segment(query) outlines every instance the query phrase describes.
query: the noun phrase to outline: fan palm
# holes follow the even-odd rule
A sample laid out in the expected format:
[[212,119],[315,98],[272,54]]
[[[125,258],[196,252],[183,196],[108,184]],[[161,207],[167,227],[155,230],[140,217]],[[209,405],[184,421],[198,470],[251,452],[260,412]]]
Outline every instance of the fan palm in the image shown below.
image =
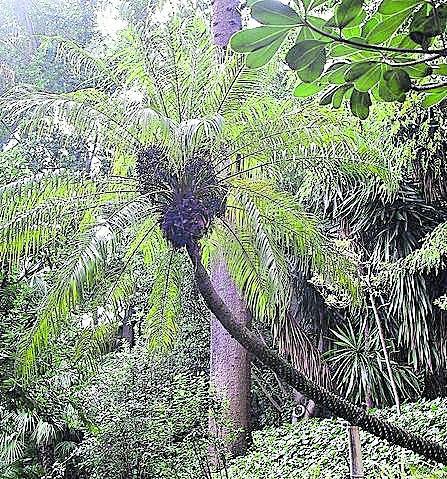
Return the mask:
[[[59,55],[84,77],[91,72],[87,87],[62,96],[21,88],[9,92],[0,101],[0,108],[9,117],[23,117],[25,131],[58,128],[62,124],[87,138],[95,131],[102,147],[112,158],[111,174],[105,178],[74,177],[64,172],[45,174],[4,186],[1,192],[1,258],[17,268],[25,259],[43,248],[64,247],[65,253],[55,286],[48,296],[22,357],[21,370],[27,375],[35,366],[37,353],[57,335],[95,285],[106,309],[120,306],[129,295],[133,260],[140,251],[154,272],[153,286],[149,293],[146,323],[150,344],[166,347],[175,331],[175,318],[180,313],[181,281],[179,263],[189,256],[198,288],[207,306],[234,338],[290,384],[329,409],[377,435],[440,460],[447,459],[442,447],[411,435],[367,413],[314,383],[267,347],[255,334],[239,324],[214,290],[202,261],[213,252],[216,244],[224,244],[230,270],[255,316],[282,326],[281,317],[291,298],[289,270],[298,264],[319,274],[337,291],[348,292],[356,299],[357,291],[350,264],[323,234],[315,217],[304,210],[294,197],[280,189],[276,180],[279,165],[289,161],[313,162],[347,154],[350,148],[339,136],[335,144],[328,144],[329,131],[289,105],[266,96],[255,101],[251,95],[262,90],[263,78],[245,70],[237,57],[228,58],[223,65],[216,65],[207,30],[200,19],[189,23],[172,22],[160,31],[127,32],[120,49],[103,62],[84,54],[73,44],[59,41]],[[124,259],[122,266],[111,272],[108,267],[119,253]]]

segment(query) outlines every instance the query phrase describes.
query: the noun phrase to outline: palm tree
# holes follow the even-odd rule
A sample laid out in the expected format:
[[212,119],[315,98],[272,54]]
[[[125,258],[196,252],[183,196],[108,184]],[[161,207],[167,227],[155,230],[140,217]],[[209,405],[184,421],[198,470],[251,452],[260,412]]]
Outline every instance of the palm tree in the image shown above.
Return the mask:
[[[20,368],[25,375],[35,370],[39,351],[47,347],[82,304],[88,293],[100,296],[106,309],[118,308],[129,297],[133,260],[140,252],[155,275],[148,299],[146,330],[151,346],[166,347],[175,331],[175,318],[180,312],[181,281],[179,264],[189,256],[197,287],[206,304],[230,335],[286,382],[336,414],[382,438],[442,462],[447,460],[443,447],[399,429],[316,384],[262,342],[255,334],[239,323],[214,290],[203,262],[222,243],[230,272],[256,318],[274,322],[281,330],[283,314],[289,304],[291,292],[290,269],[298,265],[316,273],[337,293],[349,294],[358,302],[358,292],[350,261],[338,253],[333,243],[324,236],[316,218],[277,185],[278,167],[290,161],[331,161],[334,155],[349,153],[349,143],[337,134],[337,146],[328,145],[327,138],[336,131],[308,118],[300,109],[290,109],[290,103],[265,97],[253,99],[266,83],[260,74],[246,71],[238,57],[229,58],[221,65],[216,65],[207,29],[200,18],[186,24],[175,19],[161,31],[126,32],[120,50],[105,60],[97,60],[69,42],[59,42],[59,55],[85,77],[91,72],[86,88],[67,94],[48,94],[21,87],[1,97],[0,107],[8,118],[22,117],[25,130],[52,130],[63,125],[88,139],[94,131],[103,150],[111,152],[111,174],[104,178],[58,172],[45,173],[1,187],[1,260],[18,269],[27,258],[46,248],[62,250],[55,287],[48,296],[23,353]],[[121,267],[110,269],[118,253],[124,258]]]

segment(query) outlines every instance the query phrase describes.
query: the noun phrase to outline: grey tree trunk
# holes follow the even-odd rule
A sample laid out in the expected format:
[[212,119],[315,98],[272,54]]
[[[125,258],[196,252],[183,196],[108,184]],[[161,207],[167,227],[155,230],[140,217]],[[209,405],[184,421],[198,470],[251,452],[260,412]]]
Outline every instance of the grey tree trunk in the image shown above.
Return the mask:
[[34,35],[34,29],[33,24],[31,18],[29,14],[29,8],[31,4],[30,0],[16,0],[14,4],[14,8],[16,17],[18,21],[22,26],[28,35],[29,37],[29,47],[30,51],[35,50],[39,45],[37,38]]
[[361,447],[360,437],[359,430],[358,426],[347,425],[347,429],[349,450],[350,470],[350,479],[364,479],[363,467]]
[[[233,429],[237,432],[234,440],[230,445],[230,452],[234,455],[239,455],[245,452],[247,445],[247,436],[249,429],[250,407],[250,385],[251,381],[250,358],[246,350],[228,334],[216,317],[213,315],[211,321],[210,381],[217,395],[227,402],[227,412]],[[244,327],[249,327],[250,317],[241,296],[228,271],[228,267],[223,257],[219,255],[213,263],[211,275],[211,280],[214,288],[228,306],[238,324]],[[212,417],[210,417],[210,432],[214,435],[225,434],[225,430],[220,432]]]
[[[246,350],[236,341],[231,337],[216,318],[212,315],[211,322],[210,368],[210,378],[213,388],[218,396],[227,399],[227,410],[232,426],[237,432],[234,440],[229,446],[230,451],[233,456],[243,454],[247,447],[247,439],[250,423],[250,388],[251,380],[250,359]],[[242,22],[240,10],[240,0],[213,0],[212,5],[212,22],[213,40],[218,49],[218,61],[223,58],[231,35],[242,28]],[[212,264],[211,280],[215,289],[224,300],[241,326],[248,327],[250,322],[250,315],[240,294],[229,273],[227,265],[222,255],[219,255]],[[215,435],[219,432],[213,418],[210,418],[210,433]]]
[[214,0],[212,3],[212,28],[214,43],[218,46],[224,49],[227,47],[231,36],[242,28],[242,21],[240,9],[240,0]]

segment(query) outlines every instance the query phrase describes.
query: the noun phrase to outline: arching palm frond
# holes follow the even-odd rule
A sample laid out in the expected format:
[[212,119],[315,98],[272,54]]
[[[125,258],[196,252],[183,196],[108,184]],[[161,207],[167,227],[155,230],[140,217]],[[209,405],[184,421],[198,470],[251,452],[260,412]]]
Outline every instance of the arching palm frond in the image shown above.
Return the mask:
[[[50,175],[40,175],[3,186],[0,195],[0,262],[8,264],[9,268],[19,268],[23,260],[32,256],[56,241],[58,236],[70,226],[76,217],[80,220],[85,213],[84,207],[95,203],[97,199],[94,192],[95,188],[92,183],[75,177],[54,173]],[[59,222],[55,223],[54,218],[59,217]]]
[[61,236],[79,225],[87,225],[92,211],[98,208],[103,208],[112,201],[117,205],[128,202],[130,197],[135,196],[132,190],[127,190],[128,186],[122,187],[118,185],[94,183],[88,178],[71,174],[66,171],[61,170],[57,172],[46,173],[23,179],[3,186],[0,192],[0,261],[7,262],[10,268],[20,268],[28,258],[60,241]]
[[90,86],[100,86],[101,89],[108,90],[114,87],[120,86],[120,79],[115,75],[109,59],[104,60],[95,56],[83,48],[74,41],[59,36],[41,37],[41,43],[40,48],[56,48],[56,60],[67,66],[70,71],[84,84],[90,84]]
[[289,310],[292,296],[294,292],[291,282],[291,271],[297,267],[311,271],[324,277],[326,282],[332,284],[335,290],[358,301],[358,290],[353,265],[337,251],[334,245],[324,236],[316,218],[305,212],[300,204],[289,194],[279,191],[271,182],[247,180],[233,180],[232,184],[234,191],[228,201],[228,223],[221,219],[223,225],[214,231],[222,237],[215,241],[225,245],[223,252],[231,274],[243,293],[250,309],[257,319],[263,321],[268,320],[273,327],[274,337],[282,352],[290,357],[295,366],[313,379],[325,385],[330,385],[329,372],[321,362],[320,355],[299,324],[291,320]]
[[98,358],[109,352],[116,337],[117,324],[110,322],[84,328],[77,339],[75,344],[74,361],[80,371],[84,372],[85,374],[98,370]]
[[182,257],[174,251],[168,249],[166,244],[165,253],[158,257],[158,266],[154,273],[154,279],[148,301],[148,310],[145,320],[145,334],[148,339],[148,345],[151,350],[164,350],[172,344],[177,331],[177,322],[181,309],[181,298],[182,294],[181,290],[182,276],[181,271]]
[[447,223],[441,223],[429,234],[426,237],[420,247],[409,254],[399,261],[395,263],[394,268],[399,269],[406,270],[412,273],[419,272],[427,272],[436,271],[445,266],[445,258],[447,254]]
[[[99,219],[88,229],[72,236],[73,248],[68,257],[63,258],[64,263],[57,276],[56,281],[38,315],[35,327],[31,333],[28,341],[24,344],[24,350],[19,367],[25,376],[29,375],[35,366],[38,353],[48,346],[51,340],[56,337],[71,318],[93,287],[104,274],[111,261],[115,257],[118,246],[126,239],[129,228],[139,221],[148,213],[148,209],[137,203],[133,202],[120,209],[106,219]],[[123,275],[120,274],[105,299],[112,306],[117,305],[126,293]]]
[[[67,240],[79,242],[79,253],[68,257],[41,312],[40,322],[25,353],[24,371],[29,373],[37,352],[48,344],[87,296],[102,294],[111,307],[119,305],[129,293],[125,281],[134,265],[134,255],[143,255],[154,279],[148,307],[148,330],[153,343],[167,344],[175,329],[174,317],[179,313],[180,279],[172,262],[181,257],[176,254],[169,262],[171,246],[178,249],[202,237],[219,223],[220,239],[224,234],[233,255],[227,260],[234,265],[233,272],[255,314],[274,325],[276,337],[285,344],[283,330],[289,326],[283,318],[291,298],[290,271],[298,265],[311,270],[341,294],[358,295],[352,267],[336,250],[318,225],[317,218],[307,213],[294,196],[283,193],[275,180],[281,167],[290,162],[300,162],[304,169],[310,161],[316,169],[321,158],[329,161],[333,155],[347,156],[351,143],[341,130],[330,140],[329,127],[320,130],[311,114],[294,109],[290,101],[281,101],[266,95],[257,103],[252,96],[268,89],[269,71],[264,77],[244,69],[237,56],[228,56],[222,64],[216,66],[210,35],[205,23],[199,18],[190,23],[176,20],[154,31],[129,30],[123,36],[114,55],[102,61],[110,65],[112,78],[119,79],[111,90],[107,82],[98,81],[93,88],[84,88],[62,96],[28,90],[11,90],[0,99],[0,109],[6,116],[22,118],[29,131],[49,130],[63,126],[89,141],[93,131],[98,140],[98,146],[113,156],[111,177],[104,183],[112,190],[110,194],[94,188],[94,194],[101,192],[99,205],[79,203],[80,197],[74,200],[81,208],[90,209],[80,235],[81,220],[75,219],[73,231],[67,231]],[[88,51],[85,55],[72,45],[66,44],[64,54],[70,64],[79,56],[79,68],[102,68]],[[107,279],[108,292],[91,286],[101,280],[115,253],[125,256],[122,262]],[[297,363],[300,345],[306,344],[298,327],[289,336],[287,355],[295,355]],[[138,210],[136,217],[119,214],[120,208]],[[45,217],[33,217],[33,227],[45,226]],[[23,238],[24,245],[32,244],[32,236]],[[101,238],[97,233],[105,228],[109,232]],[[118,216],[105,220],[116,211]],[[267,175],[272,181],[262,181]]]

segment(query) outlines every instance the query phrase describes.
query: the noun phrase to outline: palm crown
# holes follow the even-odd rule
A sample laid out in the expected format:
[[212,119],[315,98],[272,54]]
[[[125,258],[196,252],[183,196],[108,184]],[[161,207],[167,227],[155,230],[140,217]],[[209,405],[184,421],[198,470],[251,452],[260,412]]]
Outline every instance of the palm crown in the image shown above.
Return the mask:
[[[37,92],[22,86],[2,96],[0,107],[7,116],[21,116],[24,132],[66,128],[71,133],[95,141],[112,158],[109,176],[61,171],[44,172],[1,188],[1,257],[15,268],[31,257],[55,246],[65,252],[54,286],[42,308],[22,363],[26,373],[35,362],[36,353],[55,335],[92,290],[107,308],[117,308],[129,298],[135,285],[131,271],[137,254],[142,253],[146,264],[155,274],[148,300],[146,324],[150,343],[155,346],[166,345],[175,331],[175,318],[180,312],[181,284],[180,263],[185,256],[178,250],[200,241],[206,258],[221,244],[232,274],[256,317],[271,320],[278,338],[282,328],[292,328],[286,349],[298,366],[309,368],[306,372],[317,379],[318,355],[315,351],[302,351],[303,337],[298,325],[284,316],[291,297],[290,268],[298,264],[320,274],[341,291],[357,294],[350,262],[336,252],[334,245],[324,236],[315,216],[305,212],[294,196],[281,190],[275,178],[281,165],[292,160],[305,168],[349,151],[349,141],[331,128],[333,140],[330,144],[326,129],[287,102],[277,100],[267,93],[268,71],[263,77],[246,70],[238,57],[228,57],[222,64],[215,63],[215,53],[203,20],[185,22],[175,19],[157,31],[125,31],[113,56],[104,60],[97,59],[70,42],[55,38],[59,57],[85,78],[84,87],[65,95]],[[69,248],[75,239],[76,250]],[[299,360],[310,353],[305,363]],[[260,90],[266,94],[259,100]]]

